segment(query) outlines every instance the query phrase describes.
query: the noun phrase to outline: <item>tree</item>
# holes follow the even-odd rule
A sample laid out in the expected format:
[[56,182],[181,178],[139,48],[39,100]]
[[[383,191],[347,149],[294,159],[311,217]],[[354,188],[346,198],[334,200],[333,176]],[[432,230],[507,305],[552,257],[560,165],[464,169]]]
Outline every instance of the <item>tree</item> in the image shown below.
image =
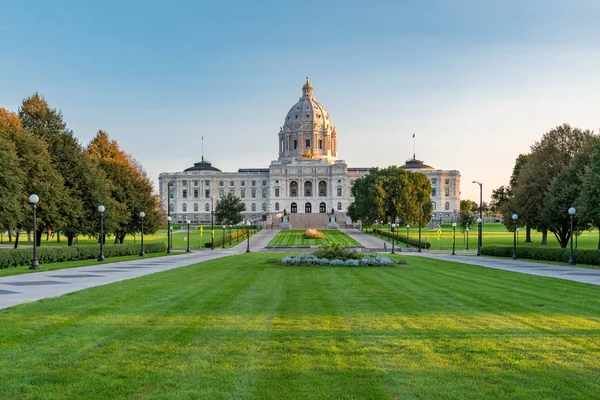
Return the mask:
[[460,212],[470,212],[472,208],[473,204],[474,203],[470,200],[460,200]]
[[593,156],[590,167],[582,181],[581,191],[577,200],[577,213],[576,215],[578,220],[587,221],[597,228],[599,233],[598,249],[600,250],[600,145],[597,144],[594,148]]
[[463,231],[467,228],[471,228],[470,227],[474,222],[474,218],[473,213],[472,214],[469,209],[469,211],[461,211],[458,217],[458,225],[460,226],[461,230],[462,231]]
[[237,197],[230,193],[224,197],[217,201],[215,209],[215,217],[218,224],[231,225],[235,225],[242,221],[242,214],[246,209],[245,204]]
[[361,220],[364,225],[372,225],[377,219],[383,219],[383,204],[384,194],[382,181],[379,178],[379,169],[375,168],[368,174],[356,180],[352,186],[351,191],[354,200],[349,206],[347,212],[348,216],[354,221]]
[[19,166],[19,158],[16,147],[10,136],[20,129],[20,121],[16,115],[0,107],[0,231],[14,231],[22,217],[22,207],[21,202],[24,192],[25,175]]

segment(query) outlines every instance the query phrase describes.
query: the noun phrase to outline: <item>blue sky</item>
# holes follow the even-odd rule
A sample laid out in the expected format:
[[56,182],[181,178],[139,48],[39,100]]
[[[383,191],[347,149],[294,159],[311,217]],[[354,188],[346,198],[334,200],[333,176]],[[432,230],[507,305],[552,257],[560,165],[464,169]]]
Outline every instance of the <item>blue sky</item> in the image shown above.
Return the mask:
[[315,97],[327,108],[339,134],[339,155],[352,167],[400,165],[412,155],[412,132],[417,132],[417,157],[439,169],[457,169],[462,173],[462,198],[478,199],[478,187],[470,181],[483,180],[486,198],[494,187],[507,183],[515,158],[551,128],[564,122],[597,131],[600,126],[600,23],[600,3],[593,1],[301,1],[218,1],[118,1],[59,1],[3,2],[1,19],[0,106],[16,111],[23,98],[38,90],[55,108],[61,109],[70,128],[86,144],[100,128],[109,132],[124,149],[139,159],[155,182],[160,172],[183,170],[201,158],[201,135],[205,136],[205,156],[224,171],[235,171],[241,167],[266,167],[277,155],[277,133],[290,107],[298,100],[305,77],[310,75]]

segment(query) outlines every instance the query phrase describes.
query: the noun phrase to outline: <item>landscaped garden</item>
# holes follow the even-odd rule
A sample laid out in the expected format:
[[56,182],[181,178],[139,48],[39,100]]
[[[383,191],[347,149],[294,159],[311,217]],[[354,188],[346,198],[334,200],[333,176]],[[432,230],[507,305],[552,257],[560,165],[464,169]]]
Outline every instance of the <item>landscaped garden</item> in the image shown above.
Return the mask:
[[0,311],[0,370],[0,398],[99,398],[321,399],[406,398],[437,399],[527,398],[588,399],[600,397],[600,305],[597,286],[409,256],[408,264],[389,268],[355,267],[300,268],[266,263],[271,253],[254,253],[224,258],[23,305]]
[[282,230],[270,241],[267,247],[281,247],[304,246],[317,246],[332,243],[338,243],[350,246],[360,246],[358,242],[339,230],[323,230],[318,232],[322,233],[324,237],[320,238],[307,236],[307,231],[303,230]]

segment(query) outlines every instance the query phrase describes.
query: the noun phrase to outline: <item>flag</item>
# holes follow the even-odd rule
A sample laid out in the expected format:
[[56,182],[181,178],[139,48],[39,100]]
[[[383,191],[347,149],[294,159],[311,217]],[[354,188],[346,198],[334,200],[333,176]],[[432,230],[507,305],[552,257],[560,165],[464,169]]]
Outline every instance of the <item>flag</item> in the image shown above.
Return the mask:
[[203,233],[203,228],[201,225],[200,230],[200,234],[202,237]]

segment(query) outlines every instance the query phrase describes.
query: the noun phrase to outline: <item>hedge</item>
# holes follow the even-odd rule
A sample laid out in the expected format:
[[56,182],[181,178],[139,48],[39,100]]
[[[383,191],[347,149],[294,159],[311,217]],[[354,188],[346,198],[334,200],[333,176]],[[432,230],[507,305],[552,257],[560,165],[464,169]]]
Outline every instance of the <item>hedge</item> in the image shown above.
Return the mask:
[[[234,231],[232,230],[231,234],[225,234],[224,237],[224,241],[228,244],[230,236],[232,241],[238,238],[239,237],[245,236],[245,230]],[[215,233],[214,244],[215,247],[222,246],[223,242],[223,235],[218,235],[216,231]],[[212,244],[211,241],[207,241],[204,245],[205,248],[210,248]]]
[[[401,234],[384,231],[380,229],[373,229],[374,233],[390,238],[394,238],[397,242],[398,241],[406,243],[415,247],[419,247],[419,243],[418,239],[411,238],[407,238],[407,236]],[[420,248],[428,249],[431,247],[431,243],[422,240],[420,244]]]
[[[38,247],[38,259],[40,264],[79,260],[94,259],[98,257],[100,248],[99,245],[81,245],[83,246],[59,247]],[[0,250],[0,268],[6,268],[30,265],[32,260],[33,248],[26,249],[6,249]],[[104,245],[103,252],[106,258],[133,255],[139,254],[141,248],[139,244],[121,244],[117,245]],[[166,244],[162,242],[149,242],[144,245],[144,249],[146,253],[166,252]]]
[[[517,258],[522,259],[530,259],[546,261],[568,262],[570,254],[570,249],[566,248],[551,248],[529,247],[517,247]],[[600,251],[589,249],[574,249],[573,253],[574,261],[577,263],[592,265],[600,265]],[[488,245],[481,248],[481,255],[504,257],[512,257],[513,253],[513,246],[508,246]]]

